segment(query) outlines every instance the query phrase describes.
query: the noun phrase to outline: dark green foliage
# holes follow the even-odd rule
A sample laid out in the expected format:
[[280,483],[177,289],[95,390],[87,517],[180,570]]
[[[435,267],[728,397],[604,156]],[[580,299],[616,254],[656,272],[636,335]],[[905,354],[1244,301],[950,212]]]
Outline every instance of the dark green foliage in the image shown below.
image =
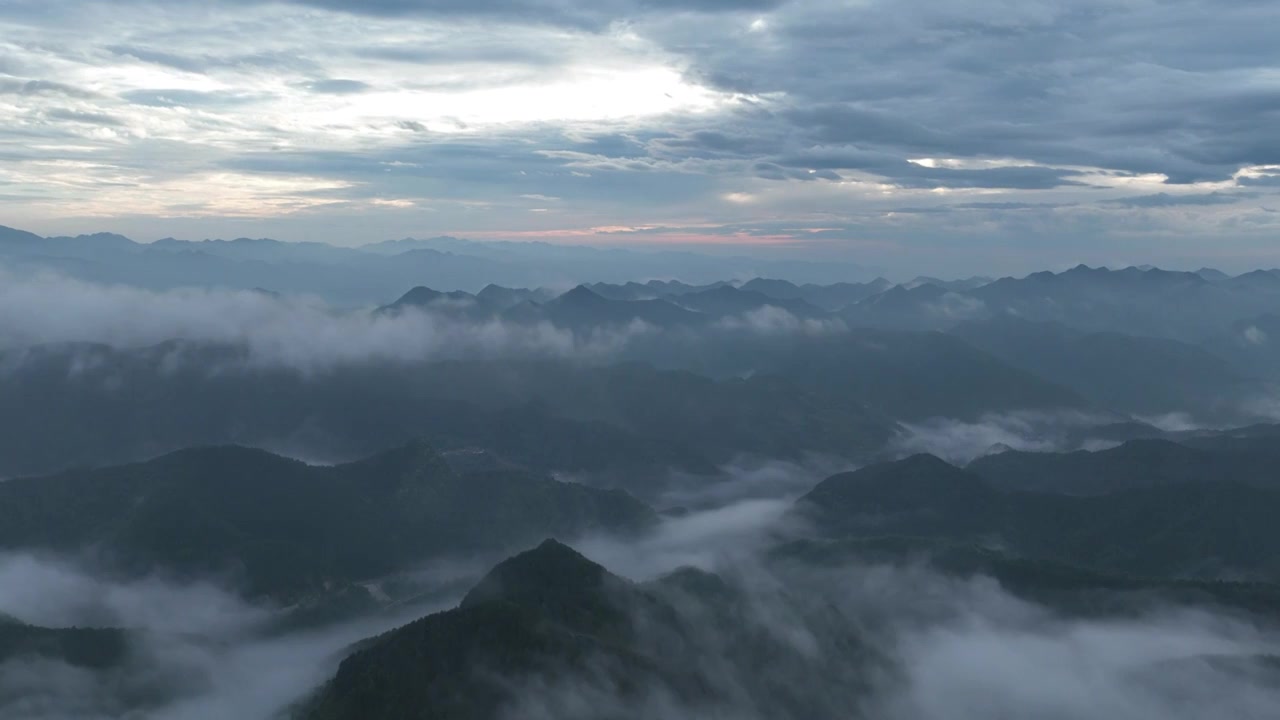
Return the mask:
[[564,483],[519,471],[496,471],[459,475],[427,445],[415,444],[343,466],[315,467],[257,450],[232,447],[186,450],[141,464],[0,483],[0,547],[73,551],[90,546],[128,572],[158,570],[185,575],[228,573],[239,578],[250,593],[289,597],[357,579],[372,578],[438,554],[497,550],[551,534],[568,536],[596,529],[622,531],[641,529],[654,519],[650,509],[624,493]]
[[759,332],[690,335],[669,334],[649,343],[634,341],[628,354],[664,368],[680,368],[719,378],[750,375],[753,380],[769,378],[792,393],[819,396],[828,406],[860,409],[865,417],[892,420],[917,420],[934,417],[977,418],[984,414],[1037,408],[1089,410],[1092,405],[1074,392],[1006,364],[955,337],[937,332],[920,333],[859,328],[848,330],[821,324],[817,329],[777,333]]
[[467,597],[459,608],[423,619],[375,639],[342,663],[335,678],[297,712],[308,720],[341,720],[373,717],[391,720],[520,717],[522,700],[544,703],[550,717],[557,717],[558,692],[594,699],[563,714],[574,717],[631,717],[641,704],[659,699],[701,717],[735,717],[746,707],[768,718],[848,717],[867,688],[869,668],[882,660],[863,645],[855,624],[822,601],[793,596],[792,631],[814,636],[814,646],[802,651],[784,637],[768,614],[758,615],[746,596],[716,575],[687,568],[651,583],[635,586],[557,542],[549,541],[498,565]]
[[953,337],[939,333],[912,333],[858,329],[852,333],[787,345],[788,355],[774,366],[775,372],[807,389],[859,401],[887,416],[904,420],[914,420],[937,416],[972,419],[987,413],[1031,408],[1088,409],[1091,404],[1066,388],[1048,382],[1028,372],[1011,367]]
[[1170,605],[1207,607],[1243,611],[1280,619],[1280,584],[1207,580],[1184,580],[1101,572],[1049,560],[1021,557],[986,547],[944,539],[901,536],[882,536],[833,540],[799,540],[780,545],[770,552],[771,561],[785,566],[824,567],[889,564],[898,565],[922,564],[948,575],[963,577],[989,577],[999,582],[1002,588],[1021,598],[1073,616],[1132,616]]
[[697,693],[696,683],[664,669],[635,651],[631,612],[655,606],[656,601],[563,545],[551,541],[498,565],[455,610],[429,616],[371,641],[368,646],[343,661],[334,679],[302,711],[302,717],[317,720],[376,717],[384,720],[494,718],[527,682],[551,683],[576,674],[597,673],[594,679],[623,701],[652,684],[691,696]]
[[76,465],[126,462],[193,445],[232,444],[300,448],[328,461],[358,457],[424,437],[443,448],[482,447],[537,470],[587,472],[649,479],[673,468],[706,473],[744,452],[798,458],[806,451],[846,454],[878,448],[888,439],[892,422],[868,411],[856,398],[834,396],[774,377],[716,381],[684,372],[659,372],[639,364],[599,369],[566,362],[451,362],[344,366],[310,376],[295,370],[246,367],[243,353],[234,349],[172,343],[126,352],[99,346],[47,347],[0,357],[0,399],[0,474],[29,474]]
[[126,631],[115,629],[81,628],[65,628],[55,629],[32,626],[0,616],[0,663],[24,657],[35,657],[63,662],[73,666],[93,670],[103,670],[119,666],[127,658],[129,651],[129,639]]
[[1236,366],[1251,374],[1273,380],[1280,380],[1280,312],[1273,310],[1257,316],[1239,320],[1231,325],[1229,329],[1212,334],[1201,343],[1205,349],[1229,360]]
[[1088,497],[1073,497],[1058,494],[996,490],[976,475],[929,456],[917,456],[894,463],[882,464],[828,478],[798,502],[796,510],[827,535],[854,537],[902,535],[949,539],[1003,547],[1021,556],[1058,561],[1089,568],[1144,576],[1226,579],[1251,577],[1272,580],[1280,578],[1280,535],[1273,520],[1280,511],[1280,493],[1229,482],[1185,483],[1139,488]]
[[625,640],[628,621],[623,608],[618,607],[617,600],[629,590],[626,583],[556,541],[548,540],[529,554],[517,556],[499,564],[463,598],[460,607],[464,609],[488,603],[507,602],[556,618],[570,627],[619,641]]
[[1006,316],[987,322],[961,324],[953,332],[971,344],[1013,366],[1067,387],[1099,406],[1122,412],[1149,415],[1187,411],[1200,417],[1229,419],[1238,413],[1240,401],[1257,386],[1228,363],[1199,346],[1173,340],[1105,332],[1080,332],[1056,323],[1036,323]]
[[966,468],[997,488],[1081,495],[1103,494],[1127,489],[1200,482],[1227,482],[1280,490],[1280,436],[1236,437],[1226,434],[1175,442],[1163,440],[1134,440],[1112,449],[1097,452],[1037,453],[1010,451],[980,458]]

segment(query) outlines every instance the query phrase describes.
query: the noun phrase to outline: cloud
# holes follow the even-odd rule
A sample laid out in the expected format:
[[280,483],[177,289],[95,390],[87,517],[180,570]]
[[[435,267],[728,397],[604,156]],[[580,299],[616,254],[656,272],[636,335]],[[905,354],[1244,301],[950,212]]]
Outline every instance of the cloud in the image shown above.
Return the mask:
[[567,540],[581,552],[616,573],[637,581],[647,581],[686,566],[712,571],[724,564],[750,561],[753,556],[785,534],[799,532],[804,523],[788,513],[795,500],[829,476],[852,468],[847,459],[812,455],[799,462],[742,456],[723,466],[712,476],[675,472],[657,483],[650,502],[665,513],[659,525],[637,538],[595,534]]
[[[1266,659],[1280,638],[1269,628],[1239,617],[1174,606],[1154,607],[1126,615],[1089,619],[1066,616],[1016,597],[989,578],[944,576],[923,565],[865,563],[854,557],[841,567],[825,569],[754,562],[737,557],[724,560],[716,567],[734,601],[728,618],[724,604],[676,591],[653,590],[674,606],[683,620],[679,657],[663,651],[664,634],[639,611],[633,621],[654,630],[639,637],[640,650],[680,668],[683,677],[699,677],[706,692],[692,700],[655,685],[629,688],[624,698],[608,680],[608,673],[593,670],[525,684],[505,717],[569,719],[606,716],[637,719],[720,717],[779,720],[862,716],[887,720],[965,720],[998,717],[1047,717],[1074,720],[1108,717],[1122,720],[1189,719],[1227,715],[1255,720],[1269,717],[1280,697],[1275,670]],[[779,689],[795,699],[780,699]]]
[[502,20],[593,27],[601,27],[614,20],[621,20],[649,11],[675,10],[706,13],[767,10],[782,4],[785,0],[600,0],[596,2],[583,2],[571,0],[481,0],[477,2],[460,0],[375,0],[354,4],[340,0],[289,0],[297,4],[358,14],[401,16],[429,16],[493,18]]
[[122,98],[133,104],[156,107],[231,107],[256,103],[270,96],[258,94],[248,94],[232,90],[222,91],[204,91],[176,88],[159,88],[155,89],[128,91],[121,94]]
[[331,78],[331,79],[313,81],[306,84],[307,88],[313,92],[339,95],[363,93],[371,89],[370,85],[361,81],[346,79]]
[[8,94],[29,96],[36,95],[58,95],[80,99],[89,99],[95,97],[95,93],[79,88],[48,80],[35,80],[23,81],[0,78],[0,95]]
[[57,628],[70,627],[98,627],[143,628],[159,632],[201,634],[231,638],[255,628],[268,618],[266,611],[249,605],[209,583],[177,585],[156,577],[115,581],[89,573],[81,565],[63,558],[5,553],[0,555],[0,611],[37,626]]
[[0,715],[36,719],[146,717],[161,720],[205,720],[272,717],[331,676],[348,646],[456,601],[456,597],[443,595],[441,602],[314,629],[283,634],[267,632],[267,622],[281,617],[282,609],[255,606],[209,582],[180,584],[153,577],[124,580],[97,573],[87,561],[52,556],[0,553],[0,612],[22,622],[49,628],[117,627],[130,629],[125,654],[116,665],[101,669],[75,667],[57,660],[25,656],[10,657],[0,665]]
[[1239,178],[1238,182],[1242,185],[1248,187],[1248,186],[1269,188],[1274,187],[1280,187],[1280,174],[1274,173],[1269,174],[1261,174],[1244,176]]
[[764,547],[779,530],[792,501],[782,498],[741,500],[679,516],[665,518],[655,530],[638,539],[609,536],[593,536],[574,540],[574,548],[616,573],[637,581],[650,580],[685,566],[711,570],[730,557],[745,558]]
[[767,336],[796,335],[805,335],[814,336],[845,332],[847,328],[843,321],[837,318],[800,318],[785,309],[770,305],[765,305],[736,316],[729,316],[718,321],[718,328],[729,330],[745,330]]
[[[970,718],[1047,716],[1073,720],[1098,717],[1138,720],[1161,718],[1204,718],[1224,713],[1232,717],[1261,719],[1280,696],[1261,658],[1276,640],[1248,625],[1198,612],[1163,611],[1128,621],[1066,621],[1045,616],[1029,623],[994,618],[984,607],[974,607],[953,623],[905,631],[895,649],[907,676],[903,687],[877,699],[880,718]],[[1215,662],[1213,658],[1236,658],[1234,670],[1231,662]]]
[[1243,337],[1247,343],[1257,346],[1265,345],[1269,339],[1266,332],[1255,326],[1250,326],[1242,332]]
[[840,319],[800,318],[772,305],[719,320],[706,331],[664,330],[636,318],[624,323],[565,328],[546,321],[516,322],[483,313],[468,315],[475,302],[472,298],[448,299],[391,313],[373,312],[372,308],[337,309],[312,296],[200,287],[151,290],[132,286],[99,284],[42,272],[21,274],[0,268],[0,351],[8,351],[7,362],[21,364],[25,348],[46,344],[87,343],[126,349],[153,348],[172,340],[184,343],[167,349],[167,362],[180,364],[198,357],[205,344],[236,351],[223,356],[223,362],[242,362],[253,367],[287,367],[313,373],[344,365],[386,362],[412,363],[454,359],[539,358],[603,363],[626,357],[667,357],[672,348],[748,338],[780,342],[787,338],[827,336],[848,331]]
[[[575,333],[543,323],[524,325],[494,320],[471,322],[415,309],[395,314],[375,314],[366,310],[335,311],[319,301],[301,297],[279,297],[260,292],[207,289],[181,289],[157,292],[130,287],[91,284],[54,275],[19,276],[4,274],[0,283],[0,348],[16,349],[39,344],[88,342],[128,348],[154,346],[170,340],[220,344],[244,348],[249,365],[292,367],[311,372],[342,364],[388,361],[407,362],[467,357],[493,358],[505,356],[606,359],[620,351],[632,338],[652,332],[644,323]],[[173,360],[183,362],[180,350]]]
[[[1230,717],[1257,720],[1270,717],[1280,697],[1275,668],[1265,660],[1280,644],[1273,627],[1248,616],[1153,602],[1149,597],[1126,612],[1087,618],[1064,614],[1021,598],[991,578],[944,576],[921,561],[871,562],[854,555],[838,566],[817,567],[768,553],[775,540],[804,529],[789,524],[790,498],[823,470],[821,460],[808,465],[744,461],[724,467],[720,483],[751,486],[745,496],[709,487],[695,499],[706,507],[666,519],[640,538],[593,536],[571,541],[585,555],[630,579],[646,582],[688,565],[718,574],[734,601],[726,603],[676,588],[654,589],[682,618],[679,653],[671,654],[670,637],[657,625],[638,636],[639,650],[701,678],[716,704],[694,703],[658,687],[634,686],[624,697],[604,679],[608,673],[557,673],[552,680],[511,679],[518,696],[507,717],[533,720],[611,717],[662,720],[708,717],[779,720],[848,717],[852,709],[883,720],[976,720],[994,717],[1054,717],[1063,720]],[[267,636],[256,631],[277,610],[252,606],[208,583],[177,585],[157,578],[123,581],[92,572],[81,562],[60,558],[0,554],[0,612],[50,624],[103,622],[147,628],[120,674],[104,675],[28,657],[0,664],[0,711],[41,718],[124,714],[118,693],[143,688],[159,699],[145,716],[171,720],[270,717],[330,677],[350,644],[456,602],[456,596],[400,614],[296,633]],[[2,704],[16,696],[43,698],[37,708]],[[459,567],[425,568],[427,576],[457,578]],[[470,575],[476,563],[461,561]]]
[[1161,207],[1226,205],[1233,204],[1248,196],[1237,195],[1215,192],[1206,194],[1196,194],[1174,195],[1167,193],[1159,193],[1151,195],[1123,198],[1110,201],[1116,204],[1128,207],[1139,207],[1148,208]]
[[1089,428],[1107,424],[1115,419],[1072,411],[1054,412],[1037,410],[985,415],[974,423],[947,418],[934,418],[915,423],[899,423],[903,429],[890,445],[892,454],[903,456],[920,453],[933,454],[953,464],[964,465],[979,457],[1006,449],[1034,452],[1065,452],[1077,450],[1101,450],[1119,443],[1089,437]]
[[979,319],[987,315],[986,303],[980,299],[964,294],[949,291],[940,296],[938,300],[927,307],[936,314],[949,319],[958,320],[970,320]]
[[[262,235],[265,224],[298,238],[353,242],[364,231],[392,237],[412,231],[582,237],[593,227],[701,227],[701,236],[776,221],[793,228],[821,217],[824,234],[784,233],[788,252],[815,258],[859,255],[905,273],[1018,273],[1067,262],[1106,263],[1114,254],[1181,266],[1260,263],[1279,220],[1271,212],[1280,147],[1268,132],[1280,110],[1267,82],[1275,57],[1268,29],[1280,11],[1265,4],[1191,0],[1170,6],[1086,2],[981,0],[959,11],[919,0],[866,2],[741,0],[493,0],[485,2],[385,0],[378,2],[220,0],[204,5],[55,0],[7,3],[0,24],[30,41],[4,49],[0,92],[24,98],[0,108],[0,155],[15,222],[60,235],[126,222],[148,237],[174,234],[166,219],[213,237],[247,204],[260,210],[242,234]],[[530,193],[564,198],[554,213],[530,213],[509,201]],[[413,204],[371,216],[366,198],[399,197]],[[632,242],[694,242],[687,234],[651,233]],[[281,191],[281,182],[308,189],[324,178],[325,197]],[[418,166],[414,173],[384,165],[398,160]],[[404,133],[406,120],[432,132]],[[193,218],[192,196],[207,210]]]
[[799,462],[743,456],[719,468],[717,474],[712,477],[675,472],[662,483],[653,502],[659,508],[678,508],[687,511],[723,507],[736,502],[752,500],[794,500],[810,490],[822,480],[835,474],[853,469],[847,459],[810,454]]
[[1188,412],[1172,412],[1153,416],[1137,416],[1138,420],[1168,432],[1183,432],[1204,429],[1205,426],[1197,422]]
[[1264,422],[1280,422],[1280,388],[1273,386],[1259,392],[1242,402],[1242,411]]
[[113,127],[120,127],[124,124],[119,118],[103,113],[85,112],[62,108],[46,110],[45,115],[50,118],[64,120],[72,122]]

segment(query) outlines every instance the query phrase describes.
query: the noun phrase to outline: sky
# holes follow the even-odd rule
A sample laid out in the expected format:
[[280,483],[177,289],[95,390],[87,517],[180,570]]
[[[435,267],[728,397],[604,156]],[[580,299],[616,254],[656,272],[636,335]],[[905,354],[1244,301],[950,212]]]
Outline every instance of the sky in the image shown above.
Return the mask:
[[0,223],[48,235],[111,231],[140,239],[254,236],[353,245],[390,238],[435,236],[703,249],[861,262],[866,265],[1028,271],[1082,263],[1237,269],[1280,266],[1280,42],[1280,4],[1270,0],[484,0],[201,0],[5,0],[0,5]]

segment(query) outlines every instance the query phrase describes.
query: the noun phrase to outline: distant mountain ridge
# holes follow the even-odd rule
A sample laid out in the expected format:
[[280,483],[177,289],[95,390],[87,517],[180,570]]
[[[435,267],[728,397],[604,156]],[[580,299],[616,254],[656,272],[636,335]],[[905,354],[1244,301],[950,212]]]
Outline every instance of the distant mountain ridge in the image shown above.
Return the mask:
[[[801,300],[829,312],[847,309],[895,287],[880,277],[864,283],[853,281],[872,276],[860,267],[839,263],[712,256],[682,251],[644,251],[532,242],[482,242],[445,236],[421,240],[410,238],[345,247],[316,242],[285,242],[262,238],[189,241],[166,238],[146,245],[112,233],[49,238],[0,225],[0,258],[20,266],[60,271],[81,279],[158,288],[198,285],[269,289],[277,292],[318,294],[340,304],[383,304],[406,288],[420,285],[475,293],[489,283],[513,288],[564,287],[587,283],[622,283],[626,294],[614,296],[603,287],[594,291],[618,299],[647,299],[682,294],[690,288],[712,289],[729,277],[746,277],[740,288],[780,300]],[[1134,268],[1115,271],[1082,266],[1060,273],[1034,273],[1024,278],[942,280],[923,276],[902,284],[904,290],[932,287],[985,303],[991,311],[1047,312],[1026,292],[1033,287],[1058,293],[1082,282],[1117,289],[1117,281],[1167,293],[1194,280],[1225,291],[1274,293],[1280,288],[1280,270],[1259,270],[1234,277],[1205,268],[1193,274]],[[948,317],[918,319],[933,328]],[[641,298],[635,288],[644,285],[654,296]],[[643,280],[656,277],[679,278],[680,282]]]
[[484,242],[447,238],[393,241],[346,248],[315,242],[286,242],[264,239],[184,241],[168,238],[145,245],[110,233],[72,238],[45,238],[19,230],[0,226],[0,260],[21,269],[54,271],[87,281],[127,284],[158,289],[198,285],[248,289],[258,286],[287,294],[311,294],[345,306],[384,304],[407,288],[422,285],[475,292],[489,284],[513,287],[564,287],[599,281],[622,282],[652,278],[676,278],[693,283],[713,283],[725,277],[774,273],[816,282],[835,282],[869,275],[865,270],[850,264],[715,256],[681,251],[608,249],[546,243]]
[[909,329],[949,329],[963,322],[1010,318],[1061,323],[1084,331],[1110,331],[1196,342],[1234,322],[1273,310],[1280,304],[1280,276],[1274,271],[1256,271],[1234,278],[1207,280],[1205,274],[1130,267],[1118,271],[1081,265],[1061,273],[1037,272],[1022,278],[1005,277],[970,289],[947,288],[927,282],[913,287],[899,286],[844,308],[840,314],[852,324]]

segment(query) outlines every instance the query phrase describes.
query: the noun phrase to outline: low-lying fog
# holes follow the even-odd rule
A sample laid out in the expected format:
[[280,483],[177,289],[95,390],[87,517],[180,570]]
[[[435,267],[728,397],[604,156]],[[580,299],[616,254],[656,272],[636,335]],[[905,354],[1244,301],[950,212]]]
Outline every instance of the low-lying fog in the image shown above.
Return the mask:
[[[1168,607],[1121,619],[1069,619],[1014,597],[989,578],[954,579],[917,565],[856,565],[824,570],[764,566],[762,552],[787,522],[791,501],[818,477],[818,470],[782,463],[766,463],[747,468],[728,468],[723,482],[700,493],[678,488],[673,496],[687,509],[666,516],[653,531],[638,539],[598,536],[563,539],[615,573],[642,583],[686,565],[717,572],[749,599],[749,621],[826,669],[808,691],[828,705],[831,717],[850,717],[858,709],[867,717],[887,720],[1021,718],[1152,720],[1170,718],[1272,718],[1280,702],[1280,674],[1266,656],[1280,653],[1280,634],[1247,617]],[[436,603],[320,629],[281,635],[269,631],[281,609],[253,605],[212,583],[180,584],[156,577],[128,581],[102,576],[85,559],[11,554],[0,556],[0,611],[30,624],[48,627],[120,627],[136,630],[125,668],[99,674],[43,660],[12,659],[0,666],[0,716],[31,718],[158,718],[176,720],[272,717],[327,679],[350,644],[454,603],[456,594]],[[636,717],[665,719],[706,716],[655,690],[639,704],[617,705],[586,677],[550,686],[529,687],[511,718]],[[821,603],[836,614],[823,616],[858,630],[872,652],[887,659],[887,666],[868,675],[864,656],[828,656],[817,638],[825,631],[803,613]],[[753,669],[726,655],[706,669],[728,698],[749,696],[736,686],[751,684]],[[854,696],[822,679],[846,671],[870,683],[871,694]],[[480,575],[493,559],[449,563],[440,581]],[[746,700],[718,717],[762,718]],[[155,706],[129,712],[123,703],[147,697]],[[797,682],[803,682],[805,668],[793,668]]]

